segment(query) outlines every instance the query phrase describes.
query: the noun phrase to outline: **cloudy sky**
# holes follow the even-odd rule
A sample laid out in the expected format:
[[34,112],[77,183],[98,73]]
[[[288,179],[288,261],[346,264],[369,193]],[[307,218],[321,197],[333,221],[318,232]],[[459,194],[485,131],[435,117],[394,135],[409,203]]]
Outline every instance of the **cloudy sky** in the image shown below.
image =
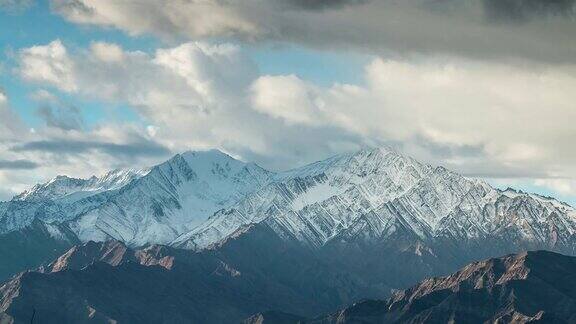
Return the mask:
[[150,166],[184,150],[217,148],[244,160],[254,161],[269,169],[282,170],[358,148],[387,145],[428,163],[445,166],[472,177],[481,177],[500,187],[512,186],[557,197],[576,204],[576,0],[150,0],[128,1],[106,0],[0,0],[0,200],[59,174],[85,177],[114,168]]

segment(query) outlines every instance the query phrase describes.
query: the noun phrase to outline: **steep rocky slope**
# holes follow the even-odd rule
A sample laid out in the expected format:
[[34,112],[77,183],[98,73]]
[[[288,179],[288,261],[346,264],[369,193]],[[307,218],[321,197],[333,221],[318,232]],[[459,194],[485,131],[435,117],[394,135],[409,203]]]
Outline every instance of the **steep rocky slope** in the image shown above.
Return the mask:
[[335,310],[365,295],[376,295],[380,294],[362,280],[324,263],[306,250],[278,239],[270,229],[252,226],[243,230],[245,235],[231,237],[214,249],[196,252],[155,245],[144,249],[134,250],[117,241],[102,243],[89,242],[73,248],[39,271],[24,272],[0,286],[0,322],[28,323],[32,315],[37,323],[95,323],[117,321],[121,323],[237,323],[252,314],[271,309],[284,309],[288,312],[312,316]]
[[267,182],[271,174],[254,164],[241,162],[219,151],[208,151],[206,152],[188,152],[174,157],[168,161],[155,167],[145,176],[135,180],[115,193],[104,202],[96,207],[67,222],[70,228],[82,241],[115,239],[123,241],[132,246],[140,246],[150,243],[167,244],[182,233],[193,228],[215,212],[230,205]]
[[369,300],[357,303],[352,306],[328,316],[301,322],[323,324],[336,323],[340,324],[351,323],[570,323],[576,322],[576,258],[543,251],[534,251],[472,263],[450,276],[427,279],[412,288],[395,293],[388,301]]
[[[303,324],[390,323],[573,323],[576,319],[576,258],[545,251],[528,252],[471,263],[452,275],[427,279],[408,289],[396,292],[387,300],[364,300],[337,311],[333,310],[370,292],[371,288],[360,279],[321,262],[310,255],[303,254],[301,249],[276,239],[273,232],[256,226],[245,230],[253,235],[239,235],[229,239],[217,248],[199,253],[162,246],[153,246],[136,251],[117,241],[102,243],[90,242],[73,248],[50,264],[36,272],[24,272],[0,286],[0,322],[29,323],[33,315],[35,322],[46,323],[72,322],[77,323],[109,322],[168,323],[177,322],[208,323],[246,323],[299,323]],[[332,315],[317,315],[323,312]]]
[[495,249],[511,246],[515,248],[550,248],[573,254],[576,241],[576,210],[553,199],[509,190],[500,191],[481,181],[463,177],[444,168],[425,165],[387,149],[373,149],[335,157],[297,169],[277,174],[271,182],[230,207],[219,211],[203,223],[174,241],[173,246],[195,249],[204,248],[222,239],[242,226],[251,223],[266,223],[282,237],[297,240],[313,248],[318,248],[339,242],[373,245],[404,232],[427,245],[444,244],[475,247],[481,242],[494,241],[494,246],[486,247],[488,255]]
[[150,243],[168,243],[181,233],[194,227],[218,210],[234,203],[248,193],[252,192],[267,182],[271,173],[254,164],[238,161],[219,151],[214,150],[202,152],[188,152],[177,155],[165,162],[144,171],[116,170],[98,178],[94,177],[86,180],[60,176],[45,184],[37,185],[8,202],[0,203],[0,235],[27,227],[36,219],[49,223],[64,224],[76,234],[81,241],[116,239],[121,240],[132,246],[138,246]]

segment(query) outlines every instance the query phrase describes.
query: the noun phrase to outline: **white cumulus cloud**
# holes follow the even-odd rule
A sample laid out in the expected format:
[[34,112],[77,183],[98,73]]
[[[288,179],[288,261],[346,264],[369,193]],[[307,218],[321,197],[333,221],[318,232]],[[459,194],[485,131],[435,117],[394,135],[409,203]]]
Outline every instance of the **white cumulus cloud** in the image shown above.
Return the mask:
[[[94,54],[94,43],[90,50],[67,51],[66,47],[55,52],[65,53],[70,70],[33,80],[85,97],[104,102],[114,102],[131,106],[145,122],[126,133],[119,124],[101,125],[98,131],[68,128],[67,133],[77,134],[76,144],[81,145],[91,136],[122,145],[133,142],[158,154],[157,159],[163,158],[163,148],[175,152],[193,148],[220,148],[247,160],[252,160],[271,168],[287,168],[368,145],[388,144],[425,161],[448,166],[467,175],[489,178],[516,177],[539,179],[574,178],[576,154],[571,140],[576,134],[573,122],[576,116],[571,94],[576,85],[575,66],[507,64],[437,56],[407,60],[377,57],[361,71],[365,81],[361,84],[318,85],[294,75],[260,75],[255,64],[238,45],[191,42],[149,53],[114,48],[115,53],[122,53],[121,64],[116,60],[104,59]],[[76,151],[76,156],[100,155],[100,161],[112,162],[114,153],[122,146],[89,144],[90,149]],[[28,154],[60,149],[49,143],[34,143],[19,151]],[[53,66],[62,59],[62,55],[35,56],[37,66]],[[31,75],[26,63],[32,50],[25,49],[20,52],[22,76]],[[40,130],[34,135],[56,138],[56,130]],[[65,45],[52,43],[35,49]],[[75,87],[70,88],[66,80],[75,80]],[[149,162],[156,157],[147,156]]]
[[77,90],[77,85],[73,75],[74,68],[72,60],[69,57],[66,49],[60,40],[56,40],[46,45],[35,46],[22,50],[20,54],[21,74],[27,80],[47,83],[55,86],[65,91],[73,91]]

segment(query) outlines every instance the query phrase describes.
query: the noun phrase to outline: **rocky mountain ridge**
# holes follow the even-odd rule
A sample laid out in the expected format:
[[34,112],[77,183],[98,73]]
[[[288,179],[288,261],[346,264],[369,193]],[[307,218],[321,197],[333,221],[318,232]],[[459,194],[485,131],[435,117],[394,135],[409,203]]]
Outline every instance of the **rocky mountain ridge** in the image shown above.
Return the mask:
[[[47,246],[59,246],[49,254],[57,255],[76,242],[119,240],[131,247],[159,244],[198,251],[216,248],[231,237],[240,235],[253,224],[269,229],[279,238],[287,242],[295,242],[307,249],[313,250],[324,259],[390,289],[403,287],[431,275],[446,274],[471,261],[524,250],[545,249],[574,255],[576,246],[576,211],[570,206],[550,198],[511,190],[498,190],[479,180],[466,178],[444,168],[426,165],[387,148],[376,148],[336,156],[285,172],[270,172],[252,163],[241,162],[219,151],[191,152],[180,154],[161,164],[131,176],[108,177],[122,181],[110,181],[110,190],[90,192],[74,180],[58,179],[0,205],[0,239],[9,234],[39,229],[31,223],[42,224],[49,236],[41,235]],[[377,275],[385,269],[389,274],[402,270],[398,267],[390,267],[389,258],[394,258],[416,269],[411,273],[404,274],[395,282],[389,282],[389,275]],[[70,188],[46,189],[59,182],[72,184]],[[25,262],[38,265],[49,260],[45,257]],[[39,199],[42,192],[50,192],[51,199]],[[374,272],[366,273],[365,267],[373,268]]]
[[0,285],[0,322],[15,323],[29,322],[32,315],[38,323],[85,323],[104,322],[149,323],[236,323],[252,314],[267,309],[282,309],[311,316],[323,312],[333,311],[367,294],[377,295],[375,291],[359,278],[332,267],[296,245],[280,240],[269,228],[249,229],[251,234],[230,238],[217,249],[198,252],[157,245],[139,249],[133,249],[118,241],[90,242],[75,246],[49,264],[34,271],[23,272]]
[[231,323],[245,319],[243,323],[330,324],[363,323],[449,323],[453,322],[530,323],[570,323],[576,320],[576,258],[546,251],[532,251],[474,262],[447,276],[426,279],[407,289],[394,292],[389,299],[370,299],[343,306],[377,291],[365,281],[317,258],[298,247],[278,238],[271,229],[257,226],[246,231],[251,234],[232,237],[216,249],[197,252],[156,245],[141,249],[131,249],[119,241],[90,242],[75,246],[46,266],[34,271],[25,272],[0,285],[0,321],[11,323],[28,322],[32,316],[41,323],[73,322],[78,323],[111,322],[168,323],[172,322]]
[[[533,251],[471,263],[455,273],[445,277],[429,278],[406,290],[397,292],[388,300],[369,300],[358,302],[351,306],[330,315],[308,320],[298,319],[285,323],[318,324],[374,323],[573,323],[576,319],[576,258],[545,251]],[[273,323],[274,314],[265,313],[251,318],[259,318],[259,323]]]

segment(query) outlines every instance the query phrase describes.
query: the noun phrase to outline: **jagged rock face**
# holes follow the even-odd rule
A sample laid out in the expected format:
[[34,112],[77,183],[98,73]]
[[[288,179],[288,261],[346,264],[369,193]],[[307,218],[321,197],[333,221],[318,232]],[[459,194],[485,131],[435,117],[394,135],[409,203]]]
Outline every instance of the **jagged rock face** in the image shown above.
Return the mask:
[[277,174],[272,182],[251,194],[228,209],[220,211],[189,233],[183,235],[174,241],[175,246],[195,249],[204,248],[224,238],[241,226],[252,223],[265,222],[280,235],[288,239],[295,239],[312,247],[319,247],[336,235],[353,224],[357,218],[369,212],[380,205],[404,194],[426,175],[431,172],[431,168],[388,150],[364,150],[355,154],[338,156],[297,169]]
[[167,244],[180,234],[196,226],[218,210],[226,207],[269,180],[270,173],[253,164],[247,164],[233,159],[229,156],[217,151],[199,153],[191,152],[176,156],[170,160],[152,169],[146,176],[136,180],[121,189],[104,203],[69,222],[68,226],[84,241],[90,240],[103,241],[111,238],[123,241],[132,246],[140,246],[150,243]]
[[399,236],[397,232],[415,239],[429,248],[446,245],[472,247],[487,241],[494,243],[477,256],[489,256],[505,247],[511,247],[510,252],[528,248],[546,248],[573,254],[576,244],[576,211],[571,207],[549,198],[512,191],[499,191],[480,181],[468,179],[440,167],[433,168],[385,149],[375,149],[336,157],[294,170],[277,174],[272,182],[241,200],[230,208],[220,211],[188,233],[182,235],[173,242],[174,246],[195,249],[202,249],[226,237],[243,225],[262,222],[274,229],[277,234],[285,239],[296,240],[316,249],[338,242],[371,246]]
[[117,239],[134,246],[150,243],[168,243],[181,233],[194,227],[216,211],[229,205],[268,181],[270,173],[254,164],[240,162],[218,151],[189,152],[176,156],[164,163],[145,171],[113,171],[100,178],[76,179],[60,176],[45,184],[39,185],[15,197],[12,201],[0,203],[0,235],[29,226],[35,218],[48,223],[65,224],[83,241]]
[[361,302],[329,316],[307,321],[306,323],[445,323],[453,322],[482,323],[526,323],[531,322],[554,323],[571,323],[576,321],[576,258],[542,251],[524,253],[470,264],[454,274],[444,277],[427,279],[408,290],[397,292],[387,301],[379,301],[373,300]]
[[109,241],[102,243],[98,243],[91,241],[82,245],[74,246],[65,253],[49,264],[45,267],[41,268],[41,272],[50,273],[58,272],[66,270],[80,270],[94,262],[103,262],[115,266],[128,262],[137,262],[138,260],[134,252],[132,251],[122,243],[118,241]]

